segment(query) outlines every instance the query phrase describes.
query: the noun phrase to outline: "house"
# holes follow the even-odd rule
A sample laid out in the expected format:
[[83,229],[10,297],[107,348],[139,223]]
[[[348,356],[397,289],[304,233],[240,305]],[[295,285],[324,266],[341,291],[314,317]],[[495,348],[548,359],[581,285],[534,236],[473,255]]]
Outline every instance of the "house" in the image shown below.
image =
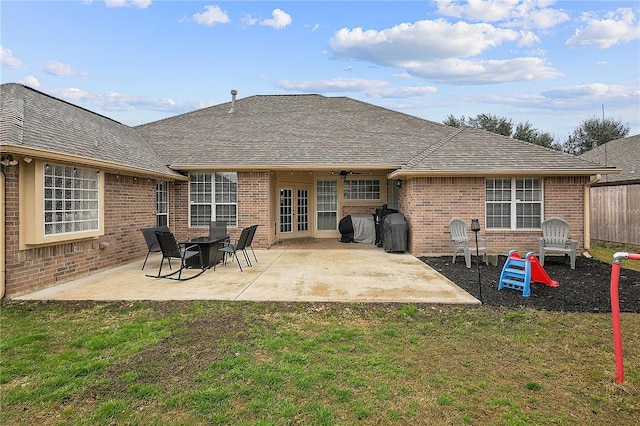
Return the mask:
[[588,190],[596,175],[616,171],[557,151],[476,129],[454,128],[352,99],[314,95],[252,96],[238,100],[234,90],[229,102],[135,127],[131,127],[22,85],[13,83],[1,85],[0,137],[2,160],[2,250],[3,294],[17,294],[52,285],[145,256],[147,250],[139,228],[165,224],[181,239],[207,234],[209,220],[225,220],[234,238],[245,226],[260,224],[253,246],[267,248],[287,238],[339,238],[338,221],[347,214],[372,213],[385,203],[404,213],[410,230],[408,249],[414,255],[451,253],[452,245],[447,227],[451,217],[478,218],[489,246],[502,251],[517,247],[536,248],[542,219],[560,215],[571,223],[572,236],[585,244],[584,221]]
[[590,219],[591,239],[640,246],[640,134],[610,141],[582,154],[579,158],[605,166],[614,166],[620,170],[620,174],[604,174],[590,189]]

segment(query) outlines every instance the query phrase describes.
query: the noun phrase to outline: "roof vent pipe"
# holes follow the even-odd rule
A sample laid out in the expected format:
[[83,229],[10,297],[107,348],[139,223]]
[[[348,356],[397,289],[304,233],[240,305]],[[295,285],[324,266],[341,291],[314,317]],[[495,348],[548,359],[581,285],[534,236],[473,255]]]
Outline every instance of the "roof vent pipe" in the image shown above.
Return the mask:
[[231,90],[232,99],[231,102],[231,109],[227,112],[231,113],[235,113],[236,111],[236,99],[237,91],[235,90]]

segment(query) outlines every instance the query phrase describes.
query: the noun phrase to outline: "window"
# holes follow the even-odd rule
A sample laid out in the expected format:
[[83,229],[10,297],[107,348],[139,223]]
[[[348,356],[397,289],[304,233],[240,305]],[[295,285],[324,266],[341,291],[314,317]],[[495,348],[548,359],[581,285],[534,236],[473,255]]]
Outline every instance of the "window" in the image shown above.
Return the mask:
[[99,229],[99,179],[97,170],[54,164],[46,164],[44,168],[44,235],[55,235],[85,231],[95,231]]
[[225,221],[229,227],[237,227],[237,173],[233,172],[216,172],[214,173],[190,173],[190,226],[208,226],[209,222],[214,221]]
[[543,195],[542,182],[541,178],[500,178],[498,179],[486,179],[486,228],[491,229],[540,229],[542,218],[542,202]]
[[20,162],[19,206],[21,229],[19,240],[20,250],[32,247],[98,237],[104,234],[104,176],[99,170],[75,165],[56,164],[34,159],[31,163]]
[[168,186],[167,182],[161,181],[156,184],[156,226],[168,226],[168,212],[169,208],[168,195]]
[[350,179],[343,181],[343,196],[345,200],[380,200],[380,181],[377,179]]
[[317,229],[321,231],[324,230],[337,230],[337,207],[338,203],[337,190],[337,180],[323,179],[319,179],[317,182],[316,192],[317,200]]

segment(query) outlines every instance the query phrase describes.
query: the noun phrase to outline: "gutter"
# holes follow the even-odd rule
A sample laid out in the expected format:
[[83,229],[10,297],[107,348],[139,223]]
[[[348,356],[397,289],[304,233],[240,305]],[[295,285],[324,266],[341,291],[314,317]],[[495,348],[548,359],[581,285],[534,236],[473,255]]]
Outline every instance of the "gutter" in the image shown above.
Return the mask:
[[0,146],[3,152],[10,152],[15,155],[48,161],[53,162],[58,161],[90,167],[94,167],[110,173],[130,173],[134,175],[141,176],[161,180],[187,181],[188,177],[181,175],[168,167],[168,171],[165,173],[155,170],[125,165],[110,161],[97,159],[36,148],[29,147],[27,148],[17,145],[0,144]]
[[599,174],[616,174],[620,173],[620,169],[612,168],[604,168],[600,169],[498,169],[492,170],[488,169],[462,170],[431,170],[427,171],[423,170],[399,169],[394,171],[389,174],[389,179],[395,179],[417,177],[493,177],[502,176],[506,177],[523,176],[581,176]]
[[6,282],[5,278],[6,272],[6,259],[5,252],[6,254],[5,223],[5,207],[6,203],[5,198],[5,178],[4,169],[0,173],[0,241],[1,239],[0,248],[0,300],[4,298],[6,291]]
[[584,211],[583,215],[584,219],[584,247],[587,251],[591,249],[590,226],[590,187],[596,184],[601,180],[602,176],[601,174],[597,174],[593,180],[591,180],[584,185],[583,203],[584,207]]

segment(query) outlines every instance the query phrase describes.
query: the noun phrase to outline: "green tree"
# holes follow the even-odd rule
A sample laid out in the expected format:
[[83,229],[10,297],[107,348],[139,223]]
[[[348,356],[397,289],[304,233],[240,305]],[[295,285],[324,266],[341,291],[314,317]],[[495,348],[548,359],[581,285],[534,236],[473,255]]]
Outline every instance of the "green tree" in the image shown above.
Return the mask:
[[557,150],[561,150],[561,145],[554,142],[554,138],[549,132],[542,132],[536,129],[528,122],[518,124],[512,136],[515,139],[525,141]]
[[528,122],[516,124],[515,131],[512,123],[509,119],[490,114],[478,114],[475,118],[462,116],[459,119],[450,114],[443,122],[443,124],[455,127],[461,127],[465,126],[485,130],[494,133],[520,140],[555,149],[560,150],[562,146],[554,142],[554,138],[549,132],[542,132],[535,128]]
[[563,151],[576,155],[579,155],[609,141],[625,137],[629,134],[630,127],[616,120],[608,118],[600,119],[594,117],[585,120],[576,128],[563,145]]

